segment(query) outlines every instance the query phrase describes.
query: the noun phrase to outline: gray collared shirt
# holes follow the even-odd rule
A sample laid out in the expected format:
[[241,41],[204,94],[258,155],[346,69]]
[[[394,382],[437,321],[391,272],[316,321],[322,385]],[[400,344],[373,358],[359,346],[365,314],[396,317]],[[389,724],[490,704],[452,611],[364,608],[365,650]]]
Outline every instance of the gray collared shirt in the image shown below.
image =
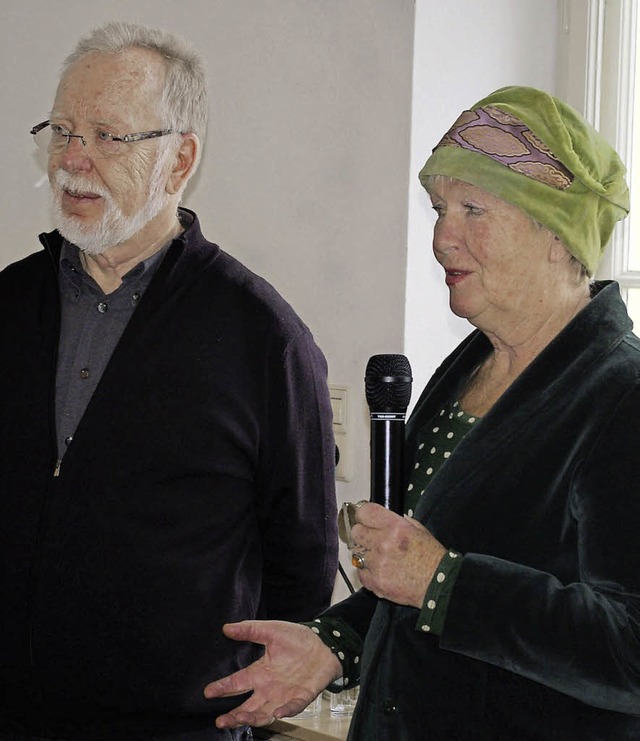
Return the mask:
[[61,305],[61,321],[56,382],[56,414],[58,459],[62,459],[116,346],[167,250],[168,245],[134,267],[123,277],[121,285],[111,293],[105,294],[95,281],[87,274],[82,265],[78,248],[64,240],[60,258],[59,285]]

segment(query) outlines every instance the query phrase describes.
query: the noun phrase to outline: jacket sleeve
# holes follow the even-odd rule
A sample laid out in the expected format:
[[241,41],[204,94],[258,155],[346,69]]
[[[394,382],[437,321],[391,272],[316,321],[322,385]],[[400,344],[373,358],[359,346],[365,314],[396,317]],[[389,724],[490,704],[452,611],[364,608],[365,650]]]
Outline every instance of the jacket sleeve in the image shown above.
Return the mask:
[[[565,584],[550,573],[487,555],[467,553],[454,587],[439,647],[504,668],[573,697],[592,706],[630,714],[640,714],[640,548],[637,541],[640,530],[640,487],[638,479],[638,442],[640,438],[640,393],[637,388],[627,393],[608,416],[608,421],[590,437],[592,441],[572,472],[567,517],[575,524],[579,578]],[[531,493],[543,497],[545,492]]]
[[349,627],[353,631],[364,641],[372,618],[378,604],[378,599],[373,593],[368,590],[362,588],[357,591],[345,599],[333,605],[324,612],[321,616],[330,618],[339,619],[345,622]]
[[338,554],[336,497],[335,492],[335,446],[325,358],[307,331],[301,331],[289,342],[283,355],[274,353],[267,372],[267,422],[262,449],[258,485],[261,501],[258,507],[264,559],[263,601],[268,619],[299,621],[311,619],[329,605],[335,581]]

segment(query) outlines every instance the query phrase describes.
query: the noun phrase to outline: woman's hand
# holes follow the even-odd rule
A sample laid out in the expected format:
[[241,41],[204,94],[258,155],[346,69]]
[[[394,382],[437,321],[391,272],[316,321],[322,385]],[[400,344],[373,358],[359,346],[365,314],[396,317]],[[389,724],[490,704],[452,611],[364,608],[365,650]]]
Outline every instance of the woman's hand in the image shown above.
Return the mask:
[[365,503],[357,507],[356,521],[351,530],[351,536],[356,545],[352,553],[363,555],[364,565],[358,572],[362,585],[380,597],[402,605],[422,607],[427,588],[446,550],[422,524],[406,516],[401,516],[375,503]]
[[313,631],[306,626],[280,621],[245,621],[223,625],[223,632],[227,637],[240,641],[247,641],[265,646],[265,653],[259,660],[233,674],[208,684],[203,691],[206,698],[228,697],[252,691],[252,695],[238,707],[216,719],[217,728],[233,728],[244,725],[259,726],[267,725],[277,718],[289,717],[301,711],[330,683],[342,675],[342,669],[338,659]]

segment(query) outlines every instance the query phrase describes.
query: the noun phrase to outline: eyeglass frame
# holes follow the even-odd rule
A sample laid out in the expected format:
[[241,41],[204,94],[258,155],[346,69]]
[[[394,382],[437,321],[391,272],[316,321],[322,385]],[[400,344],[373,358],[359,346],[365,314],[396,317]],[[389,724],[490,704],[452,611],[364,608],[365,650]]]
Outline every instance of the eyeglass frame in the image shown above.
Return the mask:
[[[121,137],[115,136],[110,134],[110,141],[126,143],[130,143],[159,137],[175,133],[183,133],[173,129],[163,129],[127,134]],[[66,136],[67,140],[63,148],[69,146],[72,138],[79,138],[85,148],[88,146],[86,141],[83,135],[70,132],[63,126],[57,125],[66,132],[63,136]],[[30,134],[34,136],[48,126],[52,126],[50,119],[31,127]]]

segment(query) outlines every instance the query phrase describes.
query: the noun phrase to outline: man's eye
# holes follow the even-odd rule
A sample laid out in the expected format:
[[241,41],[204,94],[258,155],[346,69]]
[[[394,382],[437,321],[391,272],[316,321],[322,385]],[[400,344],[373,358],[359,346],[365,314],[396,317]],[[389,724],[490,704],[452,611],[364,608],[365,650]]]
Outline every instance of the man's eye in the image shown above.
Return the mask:
[[64,127],[60,125],[56,124],[51,124],[51,130],[54,136],[67,136],[70,132]]
[[96,138],[101,142],[109,142],[113,141],[113,136],[111,133],[104,131],[97,131],[96,134]]

